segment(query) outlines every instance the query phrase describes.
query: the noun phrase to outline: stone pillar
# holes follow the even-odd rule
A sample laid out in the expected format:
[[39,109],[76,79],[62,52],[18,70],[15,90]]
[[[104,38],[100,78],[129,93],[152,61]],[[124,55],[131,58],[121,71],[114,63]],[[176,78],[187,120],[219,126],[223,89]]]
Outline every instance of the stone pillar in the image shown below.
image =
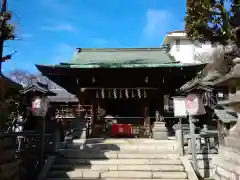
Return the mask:
[[144,136],[148,136],[149,137],[148,135],[150,134],[149,131],[151,129],[149,129],[151,125],[149,114],[149,105],[146,101],[145,99],[145,106],[143,110],[143,112],[144,116],[143,114],[144,120]]
[[159,112],[160,111],[156,111],[156,121],[154,122],[154,126],[152,132],[153,130],[153,139],[158,140],[167,140],[168,138],[168,131],[165,125],[164,118],[162,117],[161,116]]
[[182,118],[179,118],[179,123],[175,125],[175,136],[180,146],[181,155],[183,156],[185,154],[184,147],[184,142],[185,144],[184,139],[182,127]]

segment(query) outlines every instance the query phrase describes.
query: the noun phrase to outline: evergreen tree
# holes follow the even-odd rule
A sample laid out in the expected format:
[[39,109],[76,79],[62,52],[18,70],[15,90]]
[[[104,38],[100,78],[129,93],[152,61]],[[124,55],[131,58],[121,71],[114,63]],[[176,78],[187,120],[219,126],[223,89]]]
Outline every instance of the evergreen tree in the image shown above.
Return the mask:
[[[225,46],[230,44],[240,47],[239,35],[240,23],[240,0],[187,0],[187,13],[185,17],[185,27],[188,37],[193,40],[198,40],[202,42],[207,41],[213,43],[217,43]],[[230,3],[230,9],[227,9],[227,3]]]
[[206,70],[201,73],[201,77],[202,81],[213,82],[219,78],[220,78],[230,71],[233,64],[233,59],[236,57],[240,57],[240,0],[187,0],[187,13],[185,17],[185,29],[188,37],[192,40],[196,40],[202,42],[209,42],[213,44],[223,45],[213,51],[212,60],[211,66],[207,66]]

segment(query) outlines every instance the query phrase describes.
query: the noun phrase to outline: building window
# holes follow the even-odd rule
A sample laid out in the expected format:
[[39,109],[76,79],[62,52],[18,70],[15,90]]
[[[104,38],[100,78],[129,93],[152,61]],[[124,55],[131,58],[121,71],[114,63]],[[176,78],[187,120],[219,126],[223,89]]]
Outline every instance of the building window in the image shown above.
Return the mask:
[[176,40],[176,51],[180,51],[180,40],[178,40],[180,39]]

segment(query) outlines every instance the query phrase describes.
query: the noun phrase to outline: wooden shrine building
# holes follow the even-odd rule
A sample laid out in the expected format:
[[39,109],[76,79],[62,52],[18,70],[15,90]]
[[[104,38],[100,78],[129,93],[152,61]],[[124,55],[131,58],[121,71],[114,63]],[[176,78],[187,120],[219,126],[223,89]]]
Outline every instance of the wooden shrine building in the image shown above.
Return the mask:
[[126,124],[143,126],[146,122],[150,126],[155,120],[156,110],[164,117],[164,95],[174,93],[176,89],[180,87],[195,76],[205,65],[187,64],[183,64],[176,62],[174,58],[167,53],[166,49],[162,48],[112,48],[84,49],[78,48],[71,62],[67,63],[62,63],[55,65],[36,65],[39,70],[45,76],[71,93],[77,96],[81,107],[90,107],[90,112],[89,116],[91,120],[92,129],[99,126],[101,117],[111,116],[115,119],[114,123],[121,124]]

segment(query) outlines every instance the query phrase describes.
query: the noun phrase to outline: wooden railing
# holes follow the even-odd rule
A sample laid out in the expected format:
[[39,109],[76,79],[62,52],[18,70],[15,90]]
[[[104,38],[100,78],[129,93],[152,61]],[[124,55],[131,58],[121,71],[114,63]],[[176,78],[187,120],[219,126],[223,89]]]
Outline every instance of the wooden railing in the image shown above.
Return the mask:
[[90,113],[91,109],[91,106],[89,105],[62,105],[57,108],[57,113],[59,117],[56,118],[76,118],[76,116],[80,116],[81,113],[84,112]]

